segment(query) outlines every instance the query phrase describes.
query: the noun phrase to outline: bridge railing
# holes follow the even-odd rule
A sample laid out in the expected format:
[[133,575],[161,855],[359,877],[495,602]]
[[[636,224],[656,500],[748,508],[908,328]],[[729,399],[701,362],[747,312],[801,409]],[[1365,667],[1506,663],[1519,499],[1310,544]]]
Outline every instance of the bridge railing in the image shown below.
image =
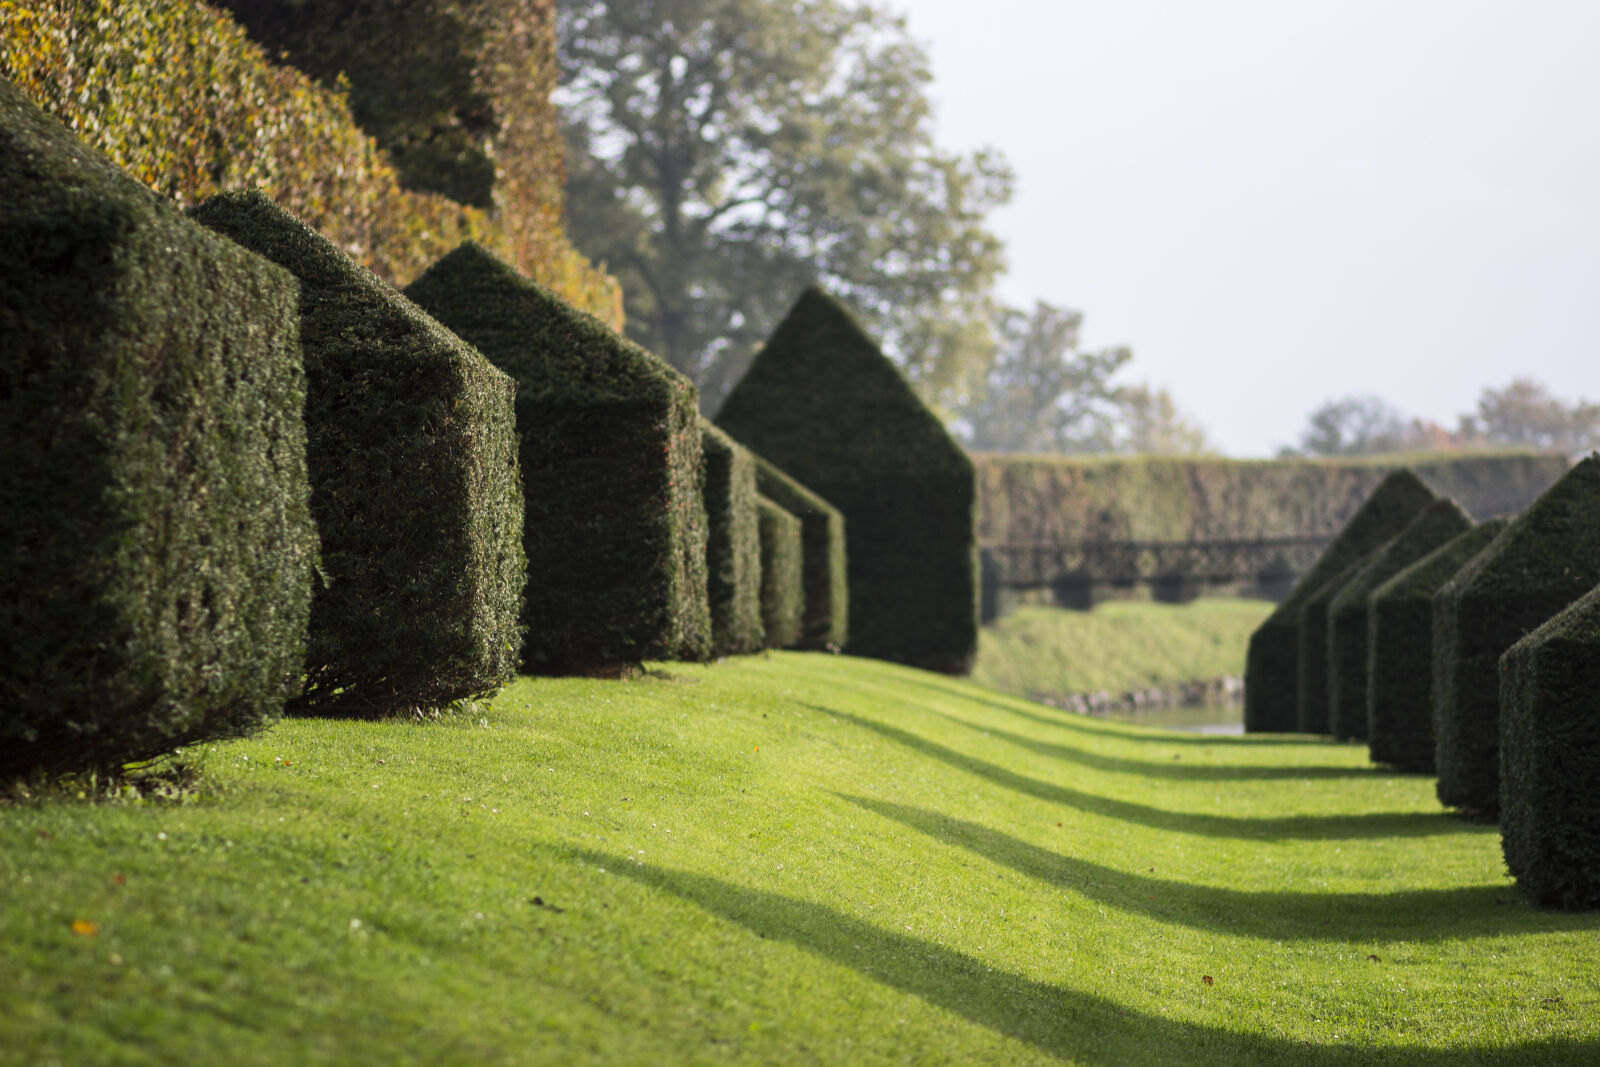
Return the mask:
[[1048,588],[1066,582],[1104,583],[1116,586],[1177,581],[1215,585],[1243,581],[1280,581],[1304,573],[1330,541],[1331,537],[1301,537],[1164,541],[1087,540],[1056,542],[987,542],[979,545],[985,557],[985,571],[998,586],[1016,590]]

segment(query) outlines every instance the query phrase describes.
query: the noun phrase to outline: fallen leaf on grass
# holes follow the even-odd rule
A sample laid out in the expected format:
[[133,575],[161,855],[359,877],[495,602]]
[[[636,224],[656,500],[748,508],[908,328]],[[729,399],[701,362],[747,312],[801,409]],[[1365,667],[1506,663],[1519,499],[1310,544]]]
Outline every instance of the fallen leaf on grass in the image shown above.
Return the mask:
[[109,882],[113,885],[121,886],[126,884],[126,878],[121,872],[113,875]]
[[1368,960],[1376,963],[1381,961],[1379,956],[1375,954],[1369,954],[1367,957]]
[[531,901],[534,906],[542,908],[558,913],[563,913],[567,909],[553,905],[548,904],[539,896],[534,896]]
[[1202,981],[1206,986],[1210,986],[1214,985],[1214,980],[1212,976],[1208,975],[1202,975]]
[[92,921],[81,919],[75,919],[71,924],[71,930],[76,936],[89,937],[97,936],[99,931],[98,925]]

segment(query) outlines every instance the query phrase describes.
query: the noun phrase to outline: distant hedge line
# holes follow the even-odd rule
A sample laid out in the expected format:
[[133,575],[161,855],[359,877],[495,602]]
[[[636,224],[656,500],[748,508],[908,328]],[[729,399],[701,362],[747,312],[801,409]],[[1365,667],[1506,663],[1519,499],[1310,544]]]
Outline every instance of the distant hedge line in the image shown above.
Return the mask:
[[1388,473],[1406,466],[1415,472],[1435,493],[1456,499],[1477,519],[1519,511],[1566,471],[1570,461],[1561,453],[1521,451],[1418,457],[1393,456],[1343,460],[1227,460],[1223,459],[1039,457],[975,454],[980,543],[1136,540],[1242,539],[1334,535]]
[[[400,286],[465,238],[475,238],[579,307],[618,327],[621,320],[620,290],[568,244],[560,228],[560,148],[552,113],[513,93],[506,100],[500,186],[493,210],[460,204],[441,194],[406,190],[392,162],[352,116],[345,92],[321,86],[295,68],[274,64],[231,17],[193,0],[0,0],[0,72],[85,141],[146,184],[186,207],[227,189],[255,186],[386,280]],[[497,0],[474,7],[487,22],[514,20],[517,32],[491,36],[509,56],[486,50],[480,57],[486,70],[530,73],[519,93],[547,92],[553,78],[553,32],[548,1]],[[417,78],[417,67],[407,64],[404,76]],[[516,79],[493,75],[496,87]]]

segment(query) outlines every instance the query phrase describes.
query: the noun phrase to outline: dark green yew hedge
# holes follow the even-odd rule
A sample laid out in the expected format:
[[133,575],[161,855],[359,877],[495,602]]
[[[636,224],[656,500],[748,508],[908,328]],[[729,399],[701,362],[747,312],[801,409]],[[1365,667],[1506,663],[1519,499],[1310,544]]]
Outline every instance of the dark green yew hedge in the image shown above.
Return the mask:
[[1299,616],[1307,601],[1334,577],[1394,536],[1423,508],[1436,499],[1432,491],[1410,470],[1389,473],[1359,508],[1312,567],[1249,640],[1245,681],[1245,730],[1252,732],[1281,732],[1297,730],[1300,663]]
[[516,418],[527,505],[524,542],[527,557],[524,668],[536,673],[610,673],[654,658],[706,658],[711,648],[711,617],[707,599],[705,477],[695,390],[686,377],[470,241],[435,263],[405,290],[407,295],[482,352],[517,381]]
[[897,370],[838,302],[814,287],[806,290],[760,351],[717,415],[717,422],[734,437],[825,498],[843,514],[849,529],[849,652],[951,673],[966,673],[976,653],[978,629],[978,581],[975,514],[976,487],[973,463]]
[[1567,909],[1600,909],[1600,761],[1600,588],[1594,589],[1514,645],[1499,660],[1500,822],[1504,855],[1510,872],[1535,902]]
[[705,503],[709,525],[706,553],[709,607],[711,615],[711,653],[716,656],[749,653],[764,647],[761,594],[761,570],[762,552],[754,460],[751,453],[703,418],[699,421],[705,470]]
[[1469,529],[1406,568],[1374,590],[1369,599],[1368,644],[1367,734],[1372,761],[1430,775],[1435,772],[1435,744],[1432,721],[1433,598],[1437,591],[1493,541],[1509,520],[1491,519]]
[[288,273],[198,226],[91,150],[0,78],[0,680],[0,777],[104,768],[155,756],[191,740],[244,734],[278,717],[302,672],[316,540],[308,505],[303,422],[304,380],[297,340],[296,285]]
[[1330,605],[1378,552],[1390,542],[1386,542],[1372,553],[1357,559],[1314,592],[1302,606],[1298,624],[1297,729],[1300,733],[1330,734],[1330,679],[1328,654],[1330,631]]
[[307,379],[306,429],[313,512],[321,537],[325,579],[313,601],[305,691],[292,707],[303,714],[373,716],[430,709],[491,692],[515,675],[518,639],[517,614],[524,570],[521,548],[522,492],[517,470],[512,403],[515,384],[470,347],[309,227],[259,193],[218,195],[190,210],[197,220],[290,270],[301,282],[301,335]]
[[1509,524],[1496,540],[1441,589],[1434,599],[1433,692],[1438,796],[1445,805],[1493,816],[1498,804],[1500,715],[1498,665],[1501,655],[1514,643],[1600,583],[1600,455],[1592,455],[1577,464]]
[[801,522],[803,605],[799,637],[793,646],[808,650],[841,650],[848,637],[849,598],[847,571],[846,525],[842,514],[830,504],[759,455],[755,455],[758,492]]
[[761,558],[761,614],[765,646],[771,648],[787,648],[799,640],[804,606],[802,528],[800,520],[764,496],[757,496]]
[[1472,520],[1455,500],[1441,499],[1428,506],[1391,541],[1372,555],[1329,604],[1327,641],[1329,733],[1337,739],[1366,740],[1368,732],[1369,647],[1368,642],[1369,597],[1375,589],[1414,562],[1472,527]]

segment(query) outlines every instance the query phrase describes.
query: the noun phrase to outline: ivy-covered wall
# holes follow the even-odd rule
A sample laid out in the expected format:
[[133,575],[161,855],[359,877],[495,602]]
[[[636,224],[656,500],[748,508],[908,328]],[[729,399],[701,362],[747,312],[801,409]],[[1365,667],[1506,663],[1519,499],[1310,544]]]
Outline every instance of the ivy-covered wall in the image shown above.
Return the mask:
[[[498,95],[494,191],[487,201],[464,203],[404,180],[384,148],[355,120],[349,103],[357,90],[348,82],[319,83],[296,67],[275,63],[230,15],[191,0],[0,0],[0,72],[95,149],[180,206],[191,206],[225,190],[254,187],[301,218],[383,279],[400,286],[467,237],[477,240],[569,301],[615,327],[621,326],[620,292],[614,281],[583,258],[566,240],[560,224],[562,168],[559,135],[547,97],[555,79],[552,0],[485,0],[461,6],[481,29],[473,68],[485,70],[479,90]],[[426,80],[414,64],[404,71],[414,82]]]

